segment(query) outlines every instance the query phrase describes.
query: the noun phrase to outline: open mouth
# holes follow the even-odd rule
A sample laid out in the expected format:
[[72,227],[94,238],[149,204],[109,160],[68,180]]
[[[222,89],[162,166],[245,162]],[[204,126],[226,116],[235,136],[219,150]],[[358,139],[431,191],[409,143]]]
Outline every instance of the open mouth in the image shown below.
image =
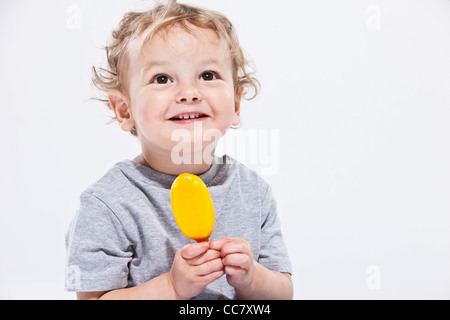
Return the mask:
[[187,113],[185,114],[181,114],[174,117],[170,118],[170,120],[175,121],[191,120],[200,119],[208,117],[207,115],[200,113]]

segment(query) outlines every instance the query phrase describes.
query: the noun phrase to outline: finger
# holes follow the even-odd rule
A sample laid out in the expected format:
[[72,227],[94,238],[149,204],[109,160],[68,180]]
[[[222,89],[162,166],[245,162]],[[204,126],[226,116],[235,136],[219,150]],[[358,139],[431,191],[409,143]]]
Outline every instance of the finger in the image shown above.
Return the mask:
[[216,258],[218,259],[211,260],[204,263],[196,267],[196,274],[200,276],[204,276],[211,273],[218,271],[223,270],[224,267],[221,258]]
[[210,249],[203,254],[202,254],[194,258],[189,260],[189,264],[195,266],[197,266],[202,264],[208,261],[216,259],[221,257],[221,255],[220,251]]
[[247,272],[243,269],[238,267],[232,266],[226,266],[224,269],[226,276],[228,284],[234,287],[241,286],[242,284],[242,278],[243,280]]
[[202,277],[202,278],[204,285],[206,285],[213,282],[221,277],[225,274],[224,270],[222,269],[223,270],[216,271],[206,275]]
[[242,268],[248,270],[251,266],[252,260],[248,255],[244,254],[230,254],[228,255],[222,259],[222,262],[224,266],[234,266]]
[[223,245],[231,241],[233,241],[236,239],[234,238],[222,238],[214,240],[209,243],[210,244],[210,248],[216,250],[220,251],[222,249]]
[[221,252],[222,256],[223,257],[224,257],[230,254],[237,253],[241,253],[246,254],[250,256],[253,256],[252,249],[248,242],[244,240],[239,239],[239,241],[231,241],[223,245]]
[[206,252],[209,248],[209,244],[207,242],[203,242],[201,243],[189,244],[185,246],[181,249],[181,256],[185,259],[189,260],[199,256],[200,255]]
[[226,275],[232,277],[241,277],[245,275],[246,271],[243,269],[239,267],[235,266],[225,266],[224,270]]

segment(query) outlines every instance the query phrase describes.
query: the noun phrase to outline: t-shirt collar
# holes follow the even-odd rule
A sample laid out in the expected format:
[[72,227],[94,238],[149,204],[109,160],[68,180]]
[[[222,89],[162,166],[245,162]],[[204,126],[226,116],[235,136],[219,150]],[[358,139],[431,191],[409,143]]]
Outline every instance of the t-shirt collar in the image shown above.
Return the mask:
[[[131,160],[125,160],[121,163],[126,167],[124,168],[129,168],[137,174],[135,178],[140,179],[142,178],[148,180],[144,182],[151,183],[156,183],[160,185],[165,188],[169,189],[177,176],[166,174],[155,170],[149,167],[142,165]],[[205,184],[209,187],[214,178],[218,175],[220,170],[221,165],[221,158],[214,157],[211,167],[204,173],[199,176]]]

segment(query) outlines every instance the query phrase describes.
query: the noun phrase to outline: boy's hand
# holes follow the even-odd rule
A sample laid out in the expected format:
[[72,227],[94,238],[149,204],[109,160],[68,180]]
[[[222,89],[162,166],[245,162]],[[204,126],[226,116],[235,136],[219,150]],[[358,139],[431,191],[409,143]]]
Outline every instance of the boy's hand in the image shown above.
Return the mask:
[[180,299],[189,299],[201,293],[208,284],[221,277],[224,273],[220,251],[211,250],[207,242],[201,243],[189,244],[177,251],[169,275],[169,279],[173,288]]
[[253,251],[249,243],[243,239],[233,238],[216,239],[210,243],[210,248],[219,251],[222,258],[222,261],[227,279],[228,283],[236,289],[238,289],[249,285],[253,277],[254,263]]

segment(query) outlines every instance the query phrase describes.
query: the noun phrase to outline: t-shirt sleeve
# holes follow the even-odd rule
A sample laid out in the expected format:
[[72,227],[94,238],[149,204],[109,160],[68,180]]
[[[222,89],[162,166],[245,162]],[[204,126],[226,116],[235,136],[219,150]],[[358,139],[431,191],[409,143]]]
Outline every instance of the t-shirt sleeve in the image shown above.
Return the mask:
[[261,249],[259,255],[258,262],[262,265],[271,270],[277,271],[279,272],[292,274],[292,269],[286,246],[282,235],[280,222],[277,213],[277,208],[276,201],[271,191],[270,185],[266,187],[265,194],[263,193],[263,199],[261,205],[261,209],[263,216],[261,230]]
[[94,195],[84,192],[81,196],[80,208],[72,222],[66,237],[67,260],[66,279],[66,290],[78,292],[106,291],[126,287],[128,283],[128,265],[132,258],[132,247],[125,234],[121,223],[109,207]]

